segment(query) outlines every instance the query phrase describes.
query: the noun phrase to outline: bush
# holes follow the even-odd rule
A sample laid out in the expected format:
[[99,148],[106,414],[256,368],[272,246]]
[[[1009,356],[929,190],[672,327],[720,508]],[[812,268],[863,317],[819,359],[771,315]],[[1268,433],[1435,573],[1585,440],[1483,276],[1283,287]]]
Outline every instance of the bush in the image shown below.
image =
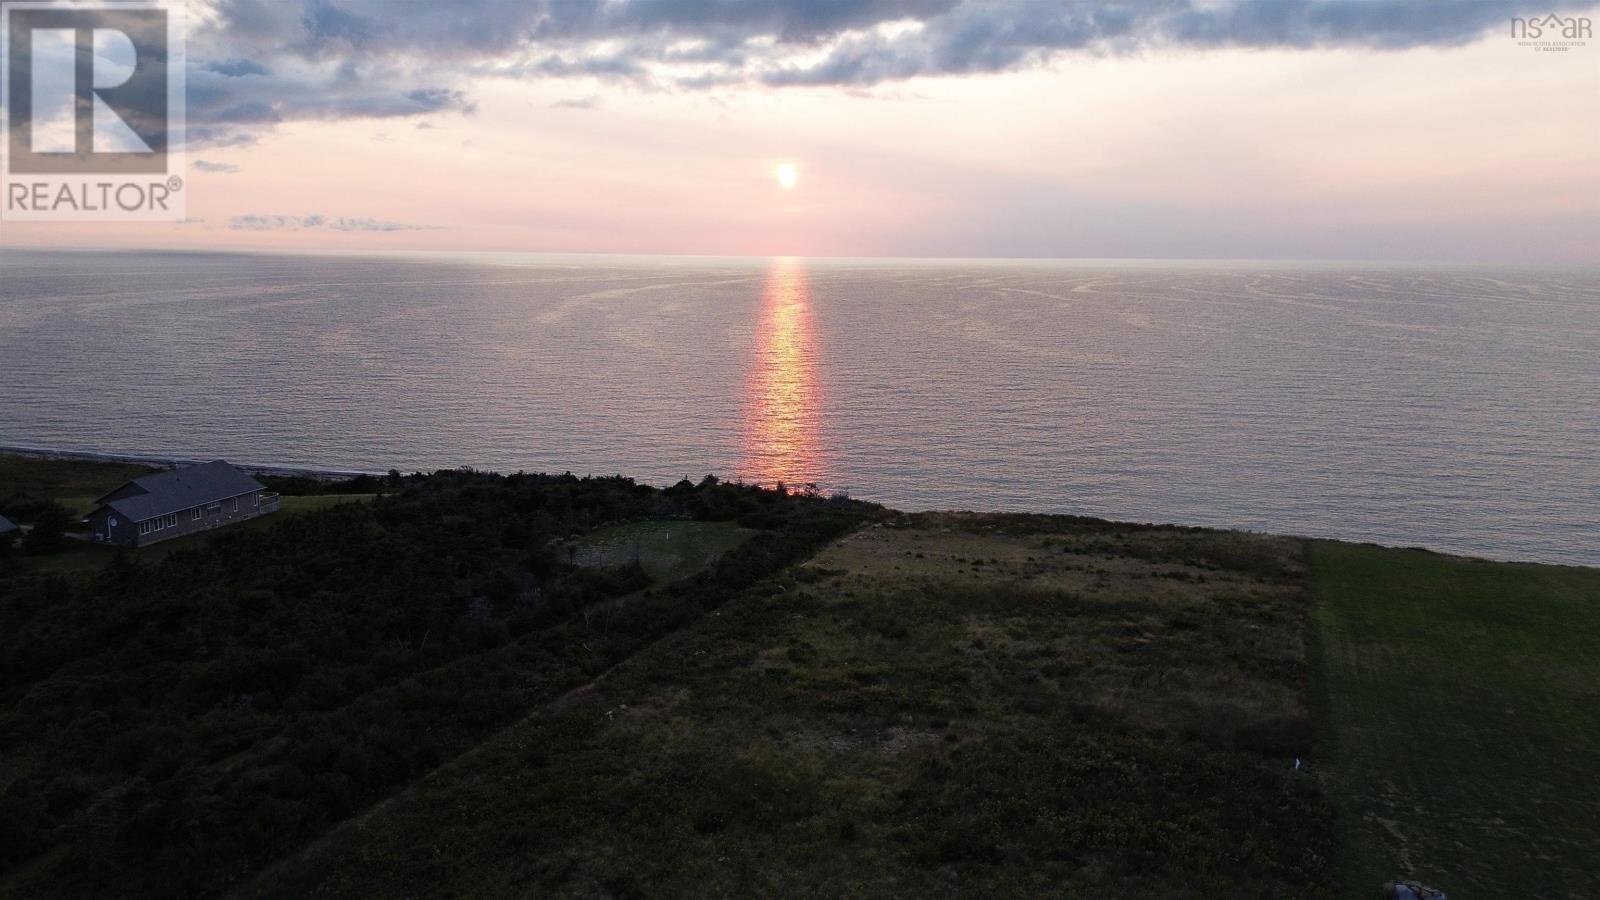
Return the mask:
[[[0,709],[0,746],[12,783],[0,790],[0,864],[33,865],[28,894],[127,895],[213,894],[266,859],[286,853],[338,820],[471,746],[492,730],[586,682],[648,644],[876,513],[868,504],[843,505],[711,480],[660,491],[623,479],[452,471],[385,480],[383,497],[292,516],[263,529],[225,531],[146,566],[124,554],[97,575],[73,578],[0,574],[0,680],[10,701]],[[638,563],[611,569],[571,567],[553,547],[572,535],[632,518],[746,514],[759,509],[770,529],[723,555],[717,571],[648,591],[652,580]],[[793,798],[782,772],[731,771],[759,802],[736,820],[776,821],[811,812],[814,798]],[[30,553],[59,547],[68,515],[54,504],[29,539]]]
[[38,511],[32,529],[24,536],[23,549],[30,554],[45,554],[57,552],[66,546],[66,531],[73,523],[69,512],[58,503],[49,502]]

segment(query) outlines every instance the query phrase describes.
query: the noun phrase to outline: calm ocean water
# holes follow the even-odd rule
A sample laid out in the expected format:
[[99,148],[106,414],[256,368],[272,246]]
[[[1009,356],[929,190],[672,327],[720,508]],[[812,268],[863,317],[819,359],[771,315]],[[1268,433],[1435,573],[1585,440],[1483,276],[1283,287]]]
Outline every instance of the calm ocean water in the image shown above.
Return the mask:
[[510,256],[353,257],[0,251],[0,445],[376,471],[450,466],[627,474],[656,484],[713,472],[752,480],[810,482],[905,509],[950,508],[1048,511],[1319,535],[1509,558],[1600,565],[1600,271],[1331,265],[1327,264],[839,261]]

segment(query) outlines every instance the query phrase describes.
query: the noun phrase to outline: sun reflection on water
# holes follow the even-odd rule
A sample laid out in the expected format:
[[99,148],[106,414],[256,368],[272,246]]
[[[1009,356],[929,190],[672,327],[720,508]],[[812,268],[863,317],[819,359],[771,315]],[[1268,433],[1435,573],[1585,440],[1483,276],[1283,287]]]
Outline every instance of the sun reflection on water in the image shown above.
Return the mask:
[[766,483],[781,481],[793,485],[824,481],[817,434],[820,420],[821,401],[816,372],[817,354],[808,281],[802,261],[792,258],[774,258],[765,279],[761,314],[757,332],[755,352],[745,390],[743,457],[740,473],[745,480]]

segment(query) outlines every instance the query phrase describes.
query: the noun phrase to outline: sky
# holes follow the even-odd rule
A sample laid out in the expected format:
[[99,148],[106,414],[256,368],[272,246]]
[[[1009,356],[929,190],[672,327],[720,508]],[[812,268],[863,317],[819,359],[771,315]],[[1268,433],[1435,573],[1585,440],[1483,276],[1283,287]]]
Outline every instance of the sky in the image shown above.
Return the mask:
[[0,246],[388,251],[441,250],[839,256],[1326,259],[1600,263],[1600,40],[1551,52],[1511,36],[1512,17],[1597,16],[1595,2],[1320,0],[1069,2],[941,0],[550,0],[543,2],[369,0],[196,0],[188,5],[188,221],[181,223],[0,223]]

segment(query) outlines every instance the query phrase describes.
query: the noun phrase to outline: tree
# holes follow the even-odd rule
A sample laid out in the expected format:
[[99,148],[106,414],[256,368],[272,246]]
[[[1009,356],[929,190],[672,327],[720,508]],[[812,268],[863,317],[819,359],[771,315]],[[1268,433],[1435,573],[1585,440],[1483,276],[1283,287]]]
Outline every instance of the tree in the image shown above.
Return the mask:
[[65,546],[66,541],[65,532],[72,522],[70,514],[58,503],[50,502],[39,511],[32,528],[26,535],[23,541],[23,549],[30,554],[43,554],[57,552]]

